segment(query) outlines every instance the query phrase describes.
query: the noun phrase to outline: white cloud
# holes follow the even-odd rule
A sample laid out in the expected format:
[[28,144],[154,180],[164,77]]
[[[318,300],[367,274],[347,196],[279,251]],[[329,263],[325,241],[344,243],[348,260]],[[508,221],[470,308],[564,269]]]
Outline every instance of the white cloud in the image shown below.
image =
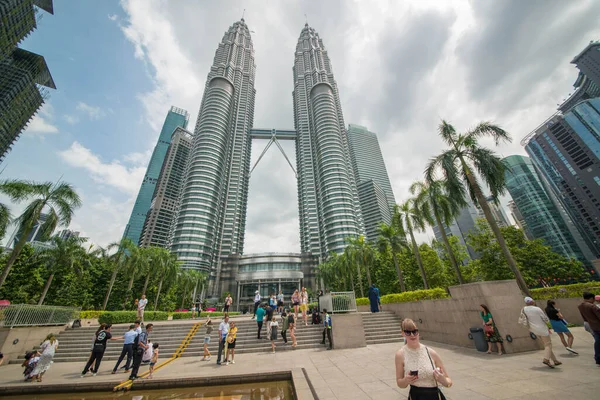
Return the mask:
[[31,134],[42,135],[52,133],[57,133],[59,132],[58,128],[50,123],[39,114],[34,116],[23,133],[27,134]]
[[117,21],[118,17],[118,15],[114,14],[109,14],[108,17],[109,20],[113,21]]
[[87,114],[91,120],[97,120],[105,116],[106,112],[99,107],[89,105],[83,102],[79,102],[76,107],[77,110]]
[[65,121],[71,125],[73,125],[79,122],[79,118],[77,116],[65,114],[63,118],[65,119]]
[[61,158],[69,165],[78,168],[83,169],[89,172],[91,178],[95,181],[115,188],[122,192],[133,196],[138,192],[145,173],[145,167],[129,167],[125,166],[118,161],[104,162],[90,150],[76,141],[67,149],[58,153]]
[[149,161],[152,154],[152,150],[149,150],[145,152],[135,152],[127,154],[123,157],[123,161],[131,164],[135,166],[139,166],[143,167],[147,166]]

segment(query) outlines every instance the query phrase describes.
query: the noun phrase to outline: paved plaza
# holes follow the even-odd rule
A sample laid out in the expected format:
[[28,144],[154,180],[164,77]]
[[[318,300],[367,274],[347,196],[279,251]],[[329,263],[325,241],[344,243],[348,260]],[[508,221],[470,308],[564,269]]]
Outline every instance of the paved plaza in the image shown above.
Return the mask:
[[[453,388],[443,389],[448,399],[461,400],[494,399],[567,399],[571,400],[596,398],[600,392],[600,369],[595,366],[593,358],[593,338],[582,328],[572,328],[576,339],[574,348],[580,352],[579,356],[570,355],[561,345],[557,336],[553,335],[555,353],[564,364],[552,370],[542,364],[542,351],[500,356],[448,345],[424,341],[428,345],[438,350],[454,382]],[[334,399],[407,399],[407,389],[398,389],[395,380],[394,353],[402,344],[380,344],[357,349],[327,351],[323,350],[308,350],[284,351],[277,353],[241,354],[237,356],[235,365],[216,366],[214,354],[211,362],[203,362],[194,357],[179,358],[155,373],[155,379],[174,379],[201,376],[238,375],[261,372],[267,373],[304,367],[319,399],[323,400]],[[98,376],[79,377],[83,365],[79,363],[55,363],[44,377],[44,384],[76,385],[81,382],[101,381],[118,383],[125,378],[125,374],[115,375],[109,374],[114,362],[102,363],[101,371]],[[22,367],[13,364],[0,367],[0,386],[15,385],[38,385],[38,383],[22,383]]]

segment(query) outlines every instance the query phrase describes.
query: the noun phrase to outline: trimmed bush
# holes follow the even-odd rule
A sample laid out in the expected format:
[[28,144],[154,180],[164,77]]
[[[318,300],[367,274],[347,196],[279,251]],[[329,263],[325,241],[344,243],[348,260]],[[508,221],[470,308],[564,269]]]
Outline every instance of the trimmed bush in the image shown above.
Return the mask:
[[173,320],[190,319],[192,318],[192,312],[175,312],[173,313],[172,314],[172,318]]
[[[220,317],[224,316],[224,313],[222,312],[201,312],[200,317],[205,317],[209,316],[214,317]],[[239,312],[229,312],[228,315],[231,316],[238,315],[241,313]]]
[[559,285],[545,288],[531,289],[532,297],[537,300],[544,300],[564,298],[582,298],[583,292],[600,293],[600,282],[593,282],[589,282],[567,285]]
[[[137,315],[136,311],[111,311],[103,313],[98,317],[99,323],[115,324],[124,323],[133,323],[137,319]],[[162,311],[146,311],[144,315],[144,322],[155,321],[163,321],[168,319],[169,313]]]
[[80,311],[79,318],[82,319],[97,319],[103,314],[107,312],[105,311],[87,310],[89,311]]
[[364,298],[365,297],[361,298],[357,298],[356,301],[357,306],[368,306],[370,303],[368,298]]
[[[444,289],[440,288],[434,288],[434,289],[411,291],[381,296],[381,303],[385,304],[406,302],[410,302],[422,300],[445,299],[450,297]],[[357,298],[356,301],[358,306],[363,305],[361,306],[369,305],[370,303],[368,298]]]

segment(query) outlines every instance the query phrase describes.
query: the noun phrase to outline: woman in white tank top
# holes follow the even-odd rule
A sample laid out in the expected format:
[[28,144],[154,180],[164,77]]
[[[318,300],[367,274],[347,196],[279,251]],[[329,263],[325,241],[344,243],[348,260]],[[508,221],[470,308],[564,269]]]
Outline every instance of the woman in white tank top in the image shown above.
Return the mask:
[[420,343],[419,333],[415,323],[409,319],[405,319],[402,323],[402,327],[405,338],[405,345],[395,354],[396,375],[397,385],[401,388],[405,388],[410,385],[409,400],[441,400],[445,398],[438,386],[452,387],[452,382],[445,369],[439,355],[433,350]]

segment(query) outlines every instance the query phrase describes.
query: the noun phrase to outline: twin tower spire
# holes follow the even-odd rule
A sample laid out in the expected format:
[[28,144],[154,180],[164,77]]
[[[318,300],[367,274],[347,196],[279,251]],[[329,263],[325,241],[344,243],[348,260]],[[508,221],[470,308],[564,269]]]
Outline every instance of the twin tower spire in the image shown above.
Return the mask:
[[[255,84],[256,67],[250,31],[243,18],[226,31],[216,51],[213,64],[209,73],[194,133],[185,179],[182,187],[179,211],[174,224],[171,247],[185,267],[194,268],[218,274],[221,257],[243,253],[252,140],[249,134],[254,122]],[[330,252],[343,252],[347,236],[356,236],[364,232],[358,199],[356,184],[350,160],[347,136],[338,91],[327,52],[317,32],[306,24],[302,30],[296,47],[293,74],[294,121],[296,132],[296,151],[301,252],[325,257]]]

